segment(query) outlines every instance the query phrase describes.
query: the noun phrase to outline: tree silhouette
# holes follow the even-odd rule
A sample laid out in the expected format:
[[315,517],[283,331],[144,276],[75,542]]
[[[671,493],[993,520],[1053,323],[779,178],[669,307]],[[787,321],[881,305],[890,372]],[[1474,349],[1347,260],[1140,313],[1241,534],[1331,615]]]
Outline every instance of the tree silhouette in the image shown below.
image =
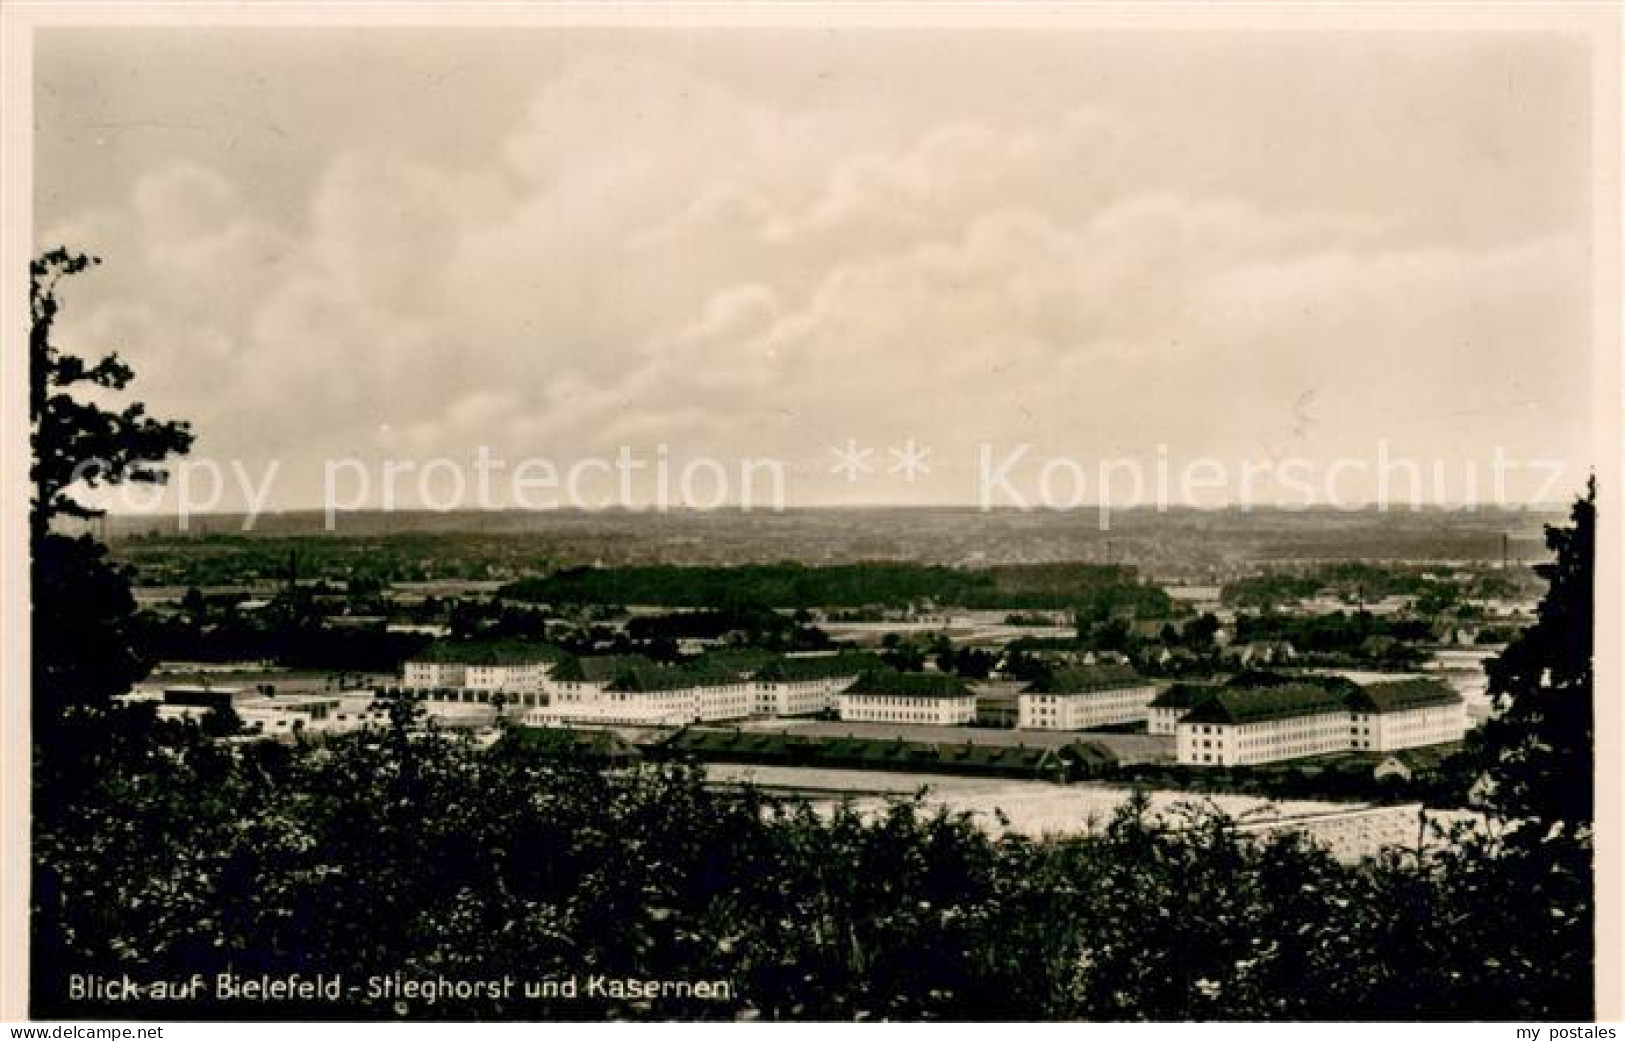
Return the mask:
[[161,483],[166,477],[162,461],[189,449],[193,438],[187,423],[153,420],[138,401],[115,412],[85,397],[84,390],[124,391],[135,374],[115,353],[91,362],[60,349],[51,339],[61,304],[56,291],[62,279],[81,273],[100,261],[58,247],[31,261],[30,405],[33,491],[30,513],[33,595],[33,697],[35,730],[42,736],[65,707],[104,704],[144,673],[130,635],[130,620],[134,607],[127,576],[106,559],[106,548],[87,535],[74,538],[52,529],[57,518],[91,519],[105,512],[74,497],[77,490],[132,482]]
[[161,464],[170,456],[188,451],[192,437],[188,423],[156,420],[146,414],[145,405],[136,401],[115,412],[80,397],[74,391],[80,387],[124,391],[135,375],[115,352],[92,362],[60,350],[51,339],[61,304],[57,296],[58,282],[100,263],[98,258],[57,248],[31,262],[30,402],[33,496],[30,519],[36,536],[45,533],[55,517],[93,518],[105,512],[83,504],[71,494],[81,484],[92,488],[129,482],[162,483],[168,475]]
[[1550,584],[1533,624],[1486,666],[1491,691],[1501,712],[1483,727],[1481,750],[1495,808],[1510,816],[1581,825],[1591,822],[1593,811],[1593,578],[1595,554],[1595,479],[1590,481],[1586,495],[1572,506],[1570,527],[1546,526],[1546,542],[1556,559],[1535,569]]

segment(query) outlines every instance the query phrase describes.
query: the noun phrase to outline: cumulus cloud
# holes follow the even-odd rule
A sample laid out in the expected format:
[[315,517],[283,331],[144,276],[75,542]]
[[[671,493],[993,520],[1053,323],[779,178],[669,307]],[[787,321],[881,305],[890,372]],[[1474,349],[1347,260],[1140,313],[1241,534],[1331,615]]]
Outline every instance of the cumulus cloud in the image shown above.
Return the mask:
[[1379,437],[1425,452],[1583,453],[1590,428],[1577,402],[1587,379],[1586,242],[1569,228],[1508,240],[1440,239],[1364,206],[1264,206],[1205,175],[1228,164],[1218,136],[1177,155],[1125,113],[1084,105],[991,122],[932,110],[856,141],[837,111],[774,102],[674,61],[599,55],[548,74],[524,117],[490,153],[452,155],[363,146],[335,157],[313,182],[303,221],[280,223],[242,203],[256,188],[191,161],[141,172],[123,204],[82,214],[43,234],[105,253],[106,269],[75,289],[67,327],[78,341],[125,347],[156,410],[194,417],[205,455],[283,462],[285,504],[314,502],[324,456],[467,457],[480,444],[511,458],[540,454],[559,460],[665,443],[690,454],[786,459],[801,479],[790,490],[801,502],[839,501],[850,492],[827,468],[827,449],[850,438],[882,448],[912,437],[934,447],[935,479],[886,492],[899,500],[975,501],[966,477],[980,443],[1032,445],[1087,460],[1168,444],[1177,455],[1369,451]]

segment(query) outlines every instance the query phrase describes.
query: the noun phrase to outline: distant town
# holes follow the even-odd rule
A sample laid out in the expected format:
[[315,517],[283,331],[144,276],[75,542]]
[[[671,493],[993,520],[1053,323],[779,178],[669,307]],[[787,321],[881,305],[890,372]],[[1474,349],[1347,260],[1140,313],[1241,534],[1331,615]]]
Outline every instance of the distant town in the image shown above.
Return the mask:
[[[1338,532],[1305,525],[1296,540],[1290,515],[1220,513],[1169,518],[1157,532],[1143,522],[1134,539],[1147,545],[1184,539],[1195,522],[1214,532],[1190,567],[1119,563],[947,564],[883,560],[822,565],[700,563],[659,529],[705,523],[695,517],[645,518],[639,534],[679,563],[561,564],[536,559],[532,534],[433,531],[338,536],[146,533],[117,540],[115,550],[137,570],[138,621],[163,660],[127,698],[157,702],[160,716],[193,719],[223,740],[305,742],[387,724],[392,699],[414,703],[423,730],[550,755],[583,755],[612,765],[673,758],[703,762],[716,784],[755,783],[813,795],[872,799],[934,783],[953,805],[1001,814],[1035,781],[1114,795],[1124,786],[1248,799],[1244,807],[1280,818],[1284,800],[1324,838],[1332,822],[1359,819],[1372,844],[1410,827],[1416,806],[1468,806],[1470,772],[1453,764],[1466,732],[1493,714],[1482,666],[1531,620],[1540,587],[1527,558],[1538,516],[1501,515],[1502,534],[1407,516],[1355,515]],[[1379,543],[1386,532],[1407,558],[1368,563],[1338,558],[1339,548]],[[813,531],[845,515],[846,539],[863,545],[862,513],[804,511],[799,524]],[[928,546],[953,543],[957,518],[920,510]],[[1430,531],[1440,560],[1411,559],[1420,530]],[[1301,559],[1279,559],[1269,543],[1294,544]],[[967,778],[999,783],[966,795]],[[1370,830],[1371,813],[1385,814],[1391,828]],[[1051,808],[1033,828],[1055,825]]]

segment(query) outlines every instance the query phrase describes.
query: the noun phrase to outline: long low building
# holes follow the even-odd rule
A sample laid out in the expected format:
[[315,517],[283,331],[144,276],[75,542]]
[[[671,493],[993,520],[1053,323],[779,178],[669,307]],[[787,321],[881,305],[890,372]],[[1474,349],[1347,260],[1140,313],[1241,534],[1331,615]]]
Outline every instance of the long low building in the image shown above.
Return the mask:
[[154,703],[158,718],[168,720],[193,720],[201,723],[220,715],[235,715],[241,726],[238,738],[266,737],[290,739],[294,737],[341,733],[389,724],[388,712],[372,691],[333,691],[272,694],[248,687],[170,686],[160,691],[139,689],[119,699],[127,703],[143,702]]
[[789,717],[816,715],[836,709],[839,693],[852,686],[863,673],[880,667],[879,659],[867,654],[784,656],[722,652],[683,666],[662,666],[641,655],[570,658],[559,664],[545,682],[550,702],[527,716],[536,725],[605,725],[668,726],[741,719],[753,716]]
[[1074,741],[1054,746],[978,742],[972,739],[944,742],[828,735],[812,735],[692,728],[681,731],[656,747],[659,755],[715,762],[818,769],[932,773],[1066,781],[1097,775],[1112,768],[1118,761],[1108,748],[1091,741]]
[[1342,752],[1389,751],[1460,741],[1467,727],[1464,702],[1449,686],[1434,680],[1405,680],[1342,688],[1308,681],[1253,687],[1221,688],[1196,704],[1176,724],[1176,752],[1179,763],[1197,766],[1246,766]]
[[1017,727],[1022,729],[1079,730],[1143,722],[1147,720],[1148,707],[1156,695],[1156,685],[1124,665],[1109,663],[1064,669],[1036,681],[1019,694]]

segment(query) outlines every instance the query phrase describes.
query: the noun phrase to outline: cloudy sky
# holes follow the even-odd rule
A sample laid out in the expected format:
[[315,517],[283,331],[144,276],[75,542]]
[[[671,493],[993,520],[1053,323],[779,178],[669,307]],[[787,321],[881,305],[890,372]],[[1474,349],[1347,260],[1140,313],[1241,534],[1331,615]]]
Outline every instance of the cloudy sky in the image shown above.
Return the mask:
[[[104,267],[70,286],[64,346],[121,349],[153,410],[194,420],[198,455],[257,469],[279,460],[273,506],[320,505],[324,459],[470,460],[480,445],[499,459],[612,457],[623,445],[640,457],[783,460],[791,503],[976,502],[983,445],[1029,485],[1046,459],[1167,461],[1303,459],[1320,468],[1386,451],[1463,471],[1493,457],[1566,460],[1578,475],[1590,455],[1589,69],[1583,43],[1552,35],[1083,33],[764,30],[73,30],[42,31],[36,51],[36,227],[41,246],[64,243],[102,255]],[[888,474],[889,447],[928,446],[930,473]],[[856,481],[830,469],[847,441],[875,452]],[[1509,495],[1534,495],[1542,481],[1514,474]]]

